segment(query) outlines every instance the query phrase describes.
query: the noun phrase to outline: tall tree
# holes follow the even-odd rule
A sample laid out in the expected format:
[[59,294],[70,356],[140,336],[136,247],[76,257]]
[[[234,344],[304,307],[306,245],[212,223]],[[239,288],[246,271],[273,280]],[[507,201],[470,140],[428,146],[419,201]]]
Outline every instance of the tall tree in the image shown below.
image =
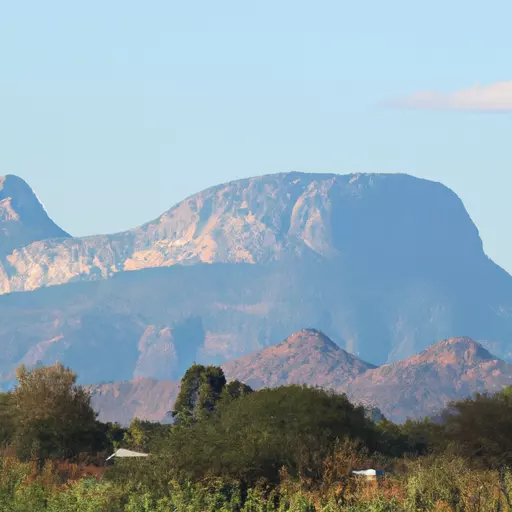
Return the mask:
[[176,422],[180,424],[185,424],[203,419],[215,410],[216,405],[219,400],[226,385],[226,379],[221,367],[211,366],[206,367],[202,365],[194,364],[187,371],[182,379],[181,384],[180,392],[175,403],[173,414]]
[[16,374],[18,382],[12,394],[12,406],[15,428],[14,442],[19,456],[25,458],[36,456],[41,459],[62,457],[67,458],[75,456],[82,452],[100,447],[100,435],[95,413],[91,406],[91,397],[85,388],[76,384],[76,375],[69,369],[58,363],[52,366],[37,368],[30,371],[24,366],[19,367]]

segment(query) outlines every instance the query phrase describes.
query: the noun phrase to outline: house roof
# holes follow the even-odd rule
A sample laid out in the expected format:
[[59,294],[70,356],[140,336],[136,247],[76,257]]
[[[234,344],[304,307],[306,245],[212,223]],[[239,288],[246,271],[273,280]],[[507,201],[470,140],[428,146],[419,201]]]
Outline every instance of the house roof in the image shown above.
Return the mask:
[[136,457],[147,457],[149,454],[138,452],[133,451],[121,448],[122,449],[119,449],[113,454],[106,459],[107,461],[115,457],[125,458]]

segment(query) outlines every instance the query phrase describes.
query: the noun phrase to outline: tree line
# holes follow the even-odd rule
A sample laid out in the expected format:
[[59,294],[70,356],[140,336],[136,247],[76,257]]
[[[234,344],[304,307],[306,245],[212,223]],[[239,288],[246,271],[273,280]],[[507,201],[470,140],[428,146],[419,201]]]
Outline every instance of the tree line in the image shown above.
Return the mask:
[[[104,473],[102,481],[122,503],[121,489],[134,500],[147,494],[151,503],[167,503],[189,492],[188,499],[209,500],[210,491],[220,499],[240,502],[233,510],[241,510],[257,494],[269,511],[270,501],[281,502],[292,487],[300,494],[328,495],[338,503],[349,503],[353,496],[351,471],[368,467],[385,468],[390,475],[402,475],[400,496],[414,486],[416,510],[429,510],[420,503],[450,502],[456,510],[473,510],[459,508],[469,489],[482,500],[482,482],[495,482],[497,499],[512,499],[512,478],[507,468],[512,467],[512,387],[495,394],[480,394],[452,403],[436,418],[395,424],[383,418],[376,422],[364,407],[351,403],[346,396],[322,389],[296,385],[255,391],[240,381],[228,382],[220,367],[194,364],[184,375],[169,425],[134,419],[129,427],[99,422],[91,404],[91,397],[71,369],[58,364],[30,370],[22,366],[17,371],[17,383],[12,391],[0,394],[0,442],[2,446],[2,474],[11,475],[5,465],[12,455],[22,464],[35,464],[41,472],[52,461],[79,462],[100,453],[99,462],[119,446],[151,453],[148,459],[118,461]],[[454,481],[464,475],[481,483],[462,482],[454,489]],[[422,475],[415,481],[411,475]]]
[[208,456],[213,447],[226,458],[222,465],[238,476],[247,470],[258,476],[275,477],[277,473],[263,468],[289,465],[292,471],[306,466],[314,473],[312,461],[306,463],[300,459],[325,455],[337,439],[353,439],[370,453],[399,458],[405,454],[420,456],[436,453],[449,453],[467,458],[477,467],[498,468],[512,463],[512,387],[507,387],[495,394],[477,394],[469,398],[450,403],[438,418],[395,424],[384,418],[375,423],[366,409],[351,403],[346,396],[322,389],[295,385],[256,391],[240,381],[227,382],[221,367],[194,364],[185,373],[172,415],[172,425],[166,425],[134,419],[129,428],[99,421],[91,405],[91,396],[83,386],[77,384],[77,377],[72,370],[58,363],[52,366],[28,369],[23,365],[16,370],[17,383],[12,391],[0,393],[0,445],[24,460],[66,459],[75,460],[80,454],[107,451],[122,445],[136,449],[163,452],[176,459],[176,465],[186,469],[188,460],[195,471],[211,472],[216,462]]

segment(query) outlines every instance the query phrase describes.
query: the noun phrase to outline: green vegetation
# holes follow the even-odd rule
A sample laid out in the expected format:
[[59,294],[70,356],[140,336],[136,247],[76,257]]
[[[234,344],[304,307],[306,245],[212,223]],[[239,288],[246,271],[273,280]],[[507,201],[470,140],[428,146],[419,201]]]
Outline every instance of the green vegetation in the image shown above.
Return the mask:
[[206,367],[194,363],[186,372],[181,381],[180,393],[179,393],[174,406],[173,416],[177,425],[188,425],[207,418],[215,411],[219,404],[228,402],[249,394],[253,391],[249,386],[236,380],[228,383],[221,368],[213,366]]
[[[175,425],[163,425],[135,419],[128,428],[97,422],[86,390],[77,384],[73,371],[59,365],[31,370],[21,367],[18,372],[18,384],[12,392],[0,394],[0,440],[4,449],[0,461],[0,511],[169,512],[216,511],[227,512],[334,512],[338,511],[359,512],[457,511],[462,512],[512,511],[512,443],[508,437],[512,423],[512,388],[492,396],[481,395],[449,405],[438,422],[427,420],[396,425],[384,419],[375,423],[364,408],[353,405],[345,396],[306,386],[289,386],[255,392],[241,382],[228,383],[220,368],[195,365],[186,373],[174,413]],[[114,465],[105,468],[102,462],[117,446],[151,453],[147,459],[117,459]],[[386,476],[378,481],[370,481],[352,476],[353,469],[384,468]]]
[[31,371],[22,366],[17,371],[18,384],[12,392],[0,395],[0,442],[5,446],[9,445],[21,460],[36,459],[40,461],[59,458],[74,459],[81,453],[88,453],[100,451],[106,448],[106,435],[108,427],[98,422],[90,403],[90,397],[83,387],[76,385],[76,375],[70,370],[57,363],[53,366],[38,368]]
[[180,392],[176,400],[173,416],[177,424],[188,424],[205,418],[214,411],[219,400],[226,385],[226,380],[223,372],[220,368],[211,366],[207,367],[195,364],[187,370],[181,382]]
[[216,414],[204,421],[199,421],[192,425],[183,426],[179,425],[170,432],[164,449],[172,461],[172,465],[189,478],[196,480],[209,476],[233,478],[251,484],[262,478],[269,482],[278,482],[280,469],[284,466],[293,477],[302,476],[318,480],[324,459],[328,456],[337,440],[346,439],[360,440],[362,445],[374,447],[376,431],[365,417],[364,409],[353,406],[345,396],[303,386],[288,386],[274,389],[267,389],[248,395],[241,399],[218,404]]

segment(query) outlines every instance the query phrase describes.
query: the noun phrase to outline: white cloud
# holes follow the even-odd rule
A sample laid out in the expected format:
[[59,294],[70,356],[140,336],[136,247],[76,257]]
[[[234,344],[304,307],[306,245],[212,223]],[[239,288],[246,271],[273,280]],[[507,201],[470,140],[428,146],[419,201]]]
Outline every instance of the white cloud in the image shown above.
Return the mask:
[[457,110],[491,112],[512,112],[512,81],[504,81],[484,86],[476,85],[468,89],[458,91],[451,93],[444,93],[433,91],[423,91],[389,102],[388,106],[400,108],[440,110]]

